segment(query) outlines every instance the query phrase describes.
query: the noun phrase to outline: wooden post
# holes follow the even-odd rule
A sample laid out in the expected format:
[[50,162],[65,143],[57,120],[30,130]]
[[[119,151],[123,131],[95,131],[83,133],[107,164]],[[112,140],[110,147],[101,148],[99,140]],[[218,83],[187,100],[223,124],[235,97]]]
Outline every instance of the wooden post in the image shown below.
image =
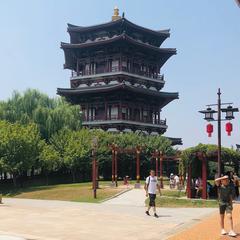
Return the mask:
[[160,173],[160,187],[163,188],[164,188],[163,181],[163,154],[164,153],[160,152],[160,167],[159,171]]
[[158,178],[159,177],[158,170],[158,155],[155,155],[156,165],[156,177]]
[[89,104],[87,102],[87,108],[86,106],[87,112],[87,117],[86,121],[89,121]]
[[138,149],[136,152],[136,177],[137,183],[140,183],[140,152]]
[[203,154],[201,157],[202,163],[202,197],[203,199],[207,199],[207,165],[206,158]]
[[107,120],[107,117],[108,107],[106,99],[105,100],[105,104],[104,102],[105,108],[105,120]]
[[95,149],[93,149],[93,155],[92,170],[92,180],[93,194],[94,198],[97,198],[96,193],[96,186],[97,188],[96,183],[96,158]]
[[188,167],[188,171],[187,186],[187,196],[188,198],[192,198],[192,191],[191,186],[192,172],[192,167],[190,163]]
[[117,165],[117,155],[118,153],[116,149],[115,152],[115,183],[116,187],[118,187],[118,183],[117,179],[118,177],[117,170],[118,172]]
[[115,161],[115,150],[113,146],[112,151],[112,183],[116,182],[115,181],[115,163],[114,165]]

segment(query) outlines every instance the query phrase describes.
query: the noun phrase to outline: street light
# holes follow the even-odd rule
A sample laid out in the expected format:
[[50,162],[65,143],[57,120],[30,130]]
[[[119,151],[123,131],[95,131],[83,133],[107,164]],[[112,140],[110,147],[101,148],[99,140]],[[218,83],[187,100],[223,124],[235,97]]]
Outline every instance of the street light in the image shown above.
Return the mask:
[[209,106],[206,110],[198,111],[201,113],[205,114],[205,115],[204,119],[208,121],[213,121],[214,119],[213,114],[218,112],[214,110],[212,110]]
[[234,112],[238,112],[239,111],[238,108],[234,108],[230,105],[226,108],[222,108],[221,111],[226,113],[226,117],[224,117],[228,120],[230,120],[234,119],[234,114],[233,116]]
[[97,198],[97,165],[96,156],[96,152],[98,141],[97,137],[94,137],[92,140],[92,154],[93,158],[92,163],[92,182],[93,194],[94,198]]
[[[238,112],[239,111],[238,108],[233,108],[232,105],[234,103],[221,103],[221,92],[219,87],[218,91],[217,96],[218,94],[218,100],[217,104],[213,104],[207,105],[207,109],[206,110],[198,111],[206,116],[203,118],[209,122],[212,121],[217,121],[218,123],[218,177],[222,176],[221,175],[221,122],[223,121],[230,120],[234,119],[234,112]],[[232,130],[231,125],[230,123],[227,123],[226,128],[229,136],[230,134],[228,133]],[[208,131],[209,129],[209,136],[211,136],[212,128],[211,124],[209,124],[207,128]],[[221,114],[222,112],[226,113],[226,115],[225,119],[223,119],[221,118]],[[217,114],[217,119],[215,120],[213,116],[216,112]],[[210,108],[214,106],[217,106],[217,110],[212,110],[214,109]],[[228,105],[228,107],[226,108],[221,108],[222,105]],[[210,131],[211,129],[211,133]]]

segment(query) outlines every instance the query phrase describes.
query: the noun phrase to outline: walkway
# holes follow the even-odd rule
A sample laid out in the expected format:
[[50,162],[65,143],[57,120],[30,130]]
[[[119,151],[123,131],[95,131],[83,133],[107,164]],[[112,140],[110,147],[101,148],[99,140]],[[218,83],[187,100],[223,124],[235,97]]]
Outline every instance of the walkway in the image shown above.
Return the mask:
[[143,190],[136,189],[129,191],[115,199],[110,200],[101,204],[95,204],[55,201],[18,199],[4,199],[4,204],[0,206],[1,217],[0,230],[0,236],[2,234],[22,237],[27,239],[36,240],[86,240],[90,239],[109,240],[162,240],[183,229],[216,212],[216,209],[208,209],[160,208],[158,211],[160,218],[149,217],[144,214],[145,209],[144,204],[145,199]]

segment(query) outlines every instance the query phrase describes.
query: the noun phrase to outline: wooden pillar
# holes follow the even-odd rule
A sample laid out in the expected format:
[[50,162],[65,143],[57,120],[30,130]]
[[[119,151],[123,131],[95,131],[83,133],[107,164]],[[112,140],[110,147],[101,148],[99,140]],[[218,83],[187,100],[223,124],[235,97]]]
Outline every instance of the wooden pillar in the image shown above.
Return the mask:
[[119,106],[118,119],[122,119],[122,102],[120,99]]
[[95,149],[93,150],[93,154],[92,169],[92,182],[93,194],[94,198],[98,197],[96,195],[97,184],[96,186],[96,166],[97,168],[96,163],[96,156]]
[[158,170],[158,155],[155,156],[156,164],[156,177],[158,178],[159,177]]
[[79,62],[77,58],[77,67],[76,68],[77,72],[77,76],[79,76]]
[[115,161],[115,151],[112,147],[112,183],[116,182],[115,181],[115,163],[114,165]]
[[89,105],[88,103],[86,107],[87,111],[87,117],[86,121],[89,121]]
[[122,71],[122,54],[120,54],[119,64],[119,68],[118,71]]
[[160,174],[160,187],[163,188],[164,188],[163,181],[163,154],[164,153],[160,152],[160,166],[159,170]]
[[115,184],[117,188],[118,186],[118,180],[117,182],[118,176],[118,171],[117,166],[118,168],[117,163],[117,155],[118,153],[116,149],[115,151]]
[[137,183],[140,183],[140,152],[137,148],[136,153],[136,177]]
[[105,107],[105,120],[107,120],[107,116],[108,106],[105,98],[105,105],[104,103]]
[[206,157],[204,155],[201,157],[202,163],[202,197],[203,199],[207,199],[207,164]]
[[188,198],[192,198],[192,191],[191,187],[192,173],[192,166],[190,163],[188,167],[188,171],[187,186],[187,196]]

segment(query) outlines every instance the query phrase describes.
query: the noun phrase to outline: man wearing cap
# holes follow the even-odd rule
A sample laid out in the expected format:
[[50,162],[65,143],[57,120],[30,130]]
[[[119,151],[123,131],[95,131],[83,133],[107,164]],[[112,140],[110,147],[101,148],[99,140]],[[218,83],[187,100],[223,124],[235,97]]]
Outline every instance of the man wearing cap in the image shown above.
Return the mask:
[[227,215],[229,220],[231,229],[228,234],[228,235],[232,237],[236,237],[237,235],[233,230],[233,225],[232,212],[233,208],[232,204],[233,194],[231,186],[229,184],[229,180],[227,175],[224,176],[216,179],[215,178],[215,182],[218,187],[219,208],[220,214],[220,221],[221,231],[221,235],[226,235],[227,233],[224,228],[224,221],[225,211]]

